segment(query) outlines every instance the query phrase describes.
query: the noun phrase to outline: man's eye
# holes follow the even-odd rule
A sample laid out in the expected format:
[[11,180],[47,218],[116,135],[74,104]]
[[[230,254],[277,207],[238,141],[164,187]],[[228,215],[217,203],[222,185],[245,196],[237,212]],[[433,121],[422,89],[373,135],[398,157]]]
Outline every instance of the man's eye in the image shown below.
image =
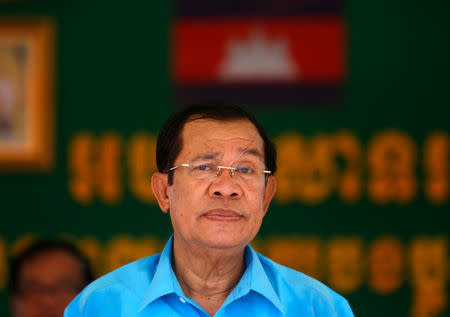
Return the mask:
[[252,169],[249,167],[240,167],[236,169],[237,172],[241,174],[249,174],[253,173],[253,169]]
[[211,165],[207,164],[199,164],[201,165],[194,166],[194,170],[197,171],[207,171],[211,170]]

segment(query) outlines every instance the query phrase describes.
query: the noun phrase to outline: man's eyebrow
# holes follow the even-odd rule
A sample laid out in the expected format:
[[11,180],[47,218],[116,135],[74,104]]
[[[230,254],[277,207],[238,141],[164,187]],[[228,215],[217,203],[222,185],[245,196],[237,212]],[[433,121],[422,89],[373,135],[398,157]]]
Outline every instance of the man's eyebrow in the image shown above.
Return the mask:
[[242,149],[242,155],[250,155],[255,156],[261,159],[265,159],[264,158],[261,152],[254,148],[249,148],[251,149]]
[[[194,162],[206,160],[214,160],[218,158],[221,154],[220,152],[216,152],[212,153],[208,153],[200,154],[195,157],[190,162]],[[254,148],[242,148],[244,149],[239,149],[241,153],[240,156],[245,156],[247,155],[254,156],[264,161],[264,157],[261,152]]]
[[200,161],[205,160],[213,160],[217,158],[220,154],[219,152],[217,152],[213,153],[201,154],[193,158],[191,161],[192,162]]

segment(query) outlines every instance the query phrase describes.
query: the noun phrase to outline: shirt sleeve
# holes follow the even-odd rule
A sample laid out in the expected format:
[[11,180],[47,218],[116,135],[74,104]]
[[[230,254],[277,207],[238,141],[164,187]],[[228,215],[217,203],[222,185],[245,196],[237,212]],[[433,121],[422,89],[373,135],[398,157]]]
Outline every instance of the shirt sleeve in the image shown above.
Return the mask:
[[346,299],[342,298],[342,299],[338,307],[337,308],[337,317],[354,317],[354,315],[348,302]]
[[77,309],[77,307],[79,308],[79,296],[81,295],[78,295],[66,308],[64,313],[64,317],[87,317],[87,315],[83,314],[83,312],[79,309]]

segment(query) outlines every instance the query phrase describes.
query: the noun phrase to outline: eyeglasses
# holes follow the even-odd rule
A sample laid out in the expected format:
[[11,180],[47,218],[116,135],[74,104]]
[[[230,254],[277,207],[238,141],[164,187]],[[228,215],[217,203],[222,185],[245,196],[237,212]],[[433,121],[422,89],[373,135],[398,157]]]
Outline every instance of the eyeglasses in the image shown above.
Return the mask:
[[193,164],[183,163],[170,168],[169,171],[172,171],[181,167],[187,167],[186,172],[188,177],[191,177],[200,180],[212,179],[217,176],[221,175],[223,170],[229,170],[229,175],[233,178],[240,179],[246,182],[255,182],[259,180],[264,181],[271,173],[271,171],[258,169],[254,168],[251,164],[240,163],[233,167],[223,166],[215,164],[209,163],[205,163]]

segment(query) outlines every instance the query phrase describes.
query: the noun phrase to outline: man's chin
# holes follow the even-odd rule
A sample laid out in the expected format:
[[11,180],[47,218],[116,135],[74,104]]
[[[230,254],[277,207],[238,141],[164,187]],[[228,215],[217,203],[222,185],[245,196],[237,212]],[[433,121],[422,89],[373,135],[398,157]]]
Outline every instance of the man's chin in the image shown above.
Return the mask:
[[206,247],[213,249],[223,250],[240,249],[244,249],[249,242],[247,239],[242,239],[242,235],[236,234],[238,235],[228,235],[223,233],[219,233],[215,235],[212,235],[212,239],[206,239],[203,236],[203,242]]

